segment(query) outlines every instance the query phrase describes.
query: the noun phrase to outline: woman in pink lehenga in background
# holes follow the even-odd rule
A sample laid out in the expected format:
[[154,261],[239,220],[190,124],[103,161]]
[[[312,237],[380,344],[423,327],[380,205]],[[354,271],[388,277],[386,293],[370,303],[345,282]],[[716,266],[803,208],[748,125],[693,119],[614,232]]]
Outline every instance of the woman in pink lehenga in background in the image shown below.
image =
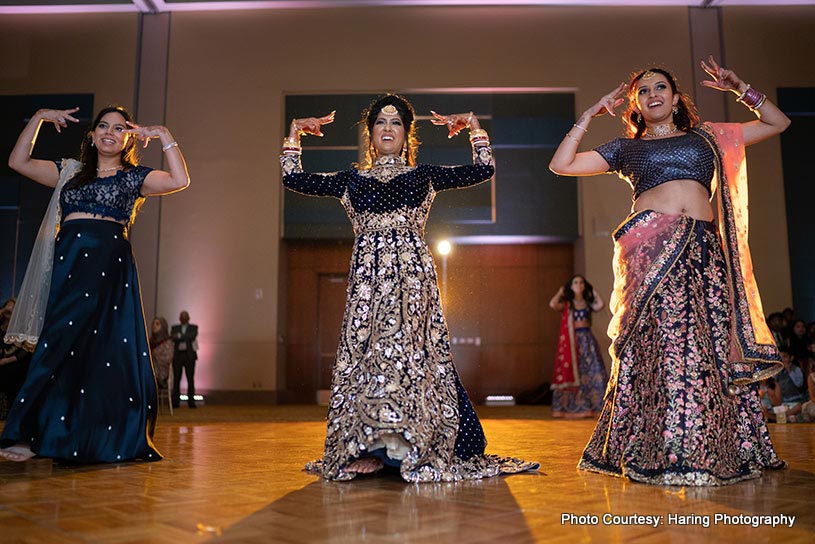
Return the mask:
[[[708,88],[734,92],[759,118],[744,124],[700,124],[691,99],[679,91],[671,73],[657,68],[641,71],[589,108],[567,134],[549,165],[557,174],[579,176],[615,172],[633,186],[633,213],[613,232],[615,285],[609,306],[613,315],[609,328],[613,362],[603,410],[579,464],[580,469],[626,477],[641,482],[666,485],[722,485],[760,476],[763,469],[784,467],[773,448],[759,405],[755,382],[779,371],[780,358],[764,321],[747,242],[747,201],[745,147],[781,133],[789,124],[789,119],[763,95],[711,59],[701,64],[712,79],[701,83]],[[627,93],[630,103],[624,121],[630,137],[619,138],[588,152],[576,152],[592,118],[610,112],[622,104]],[[716,191],[718,212],[716,221],[710,201]]]
[[551,300],[549,304],[552,309],[561,312],[561,319],[552,386],[552,417],[572,419],[598,416],[601,412],[608,376],[599,345],[591,330],[591,312],[600,311],[604,306],[604,302],[582,275],[575,275],[565,284]]

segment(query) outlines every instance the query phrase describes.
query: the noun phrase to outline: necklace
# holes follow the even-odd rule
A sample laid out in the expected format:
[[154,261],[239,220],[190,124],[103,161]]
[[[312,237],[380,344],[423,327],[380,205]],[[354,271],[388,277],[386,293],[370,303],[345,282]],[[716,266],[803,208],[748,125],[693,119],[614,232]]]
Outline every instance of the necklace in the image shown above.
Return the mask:
[[678,129],[675,124],[671,122],[666,124],[656,125],[652,127],[648,127],[645,136],[647,138],[655,138],[664,137],[672,134],[678,131]]
[[405,159],[397,155],[384,155],[379,157],[374,161],[374,165],[368,170],[361,171],[360,174],[366,177],[372,177],[385,184],[395,177],[412,169],[407,165]]
[[99,168],[96,169],[97,173],[101,173],[114,171],[121,170],[123,166],[119,165],[115,167],[101,169]]

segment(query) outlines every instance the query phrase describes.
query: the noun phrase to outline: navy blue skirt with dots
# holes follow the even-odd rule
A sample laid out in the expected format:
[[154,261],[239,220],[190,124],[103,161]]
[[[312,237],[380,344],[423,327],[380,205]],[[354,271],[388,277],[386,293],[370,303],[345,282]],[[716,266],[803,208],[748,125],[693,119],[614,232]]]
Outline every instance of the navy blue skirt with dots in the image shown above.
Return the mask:
[[9,413],[1,439],[3,446],[26,442],[37,455],[81,463],[114,462],[136,459],[154,461],[162,458],[152,441],[156,418],[157,392],[146,332],[136,267],[124,226],[112,221],[82,219],[64,222],[56,240],[52,278],[44,325],[24,384]]

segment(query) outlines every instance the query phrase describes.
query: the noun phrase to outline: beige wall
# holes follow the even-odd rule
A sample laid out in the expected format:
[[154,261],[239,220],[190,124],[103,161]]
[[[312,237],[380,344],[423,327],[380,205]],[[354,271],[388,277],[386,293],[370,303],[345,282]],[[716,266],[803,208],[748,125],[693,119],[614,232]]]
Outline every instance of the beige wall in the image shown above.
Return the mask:
[[[724,11],[723,31],[728,63],[746,81],[767,94],[769,99],[776,101],[776,89],[780,87],[815,87],[815,72],[813,62],[815,55],[815,6],[777,8],[730,8]],[[780,139],[775,138],[750,147],[747,152],[750,187],[750,241],[755,263],[755,270],[766,314],[792,305],[792,295]],[[745,122],[755,118],[749,110],[733,100],[728,100],[728,110],[731,121]]]
[[[190,167],[192,187],[183,194],[163,199],[158,264],[158,313],[174,318],[185,307],[201,327],[200,389],[275,389],[279,346],[278,299],[280,215],[280,176],[276,153],[287,121],[281,117],[285,93],[402,90],[430,87],[575,87],[577,114],[639,67],[656,63],[672,70],[687,90],[695,89],[687,8],[509,7],[498,8],[412,7],[174,13],[171,20],[166,122],[181,143]],[[0,26],[3,68],[0,72],[0,93],[95,91],[98,103],[133,100],[136,15],[5,17]],[[809,68],[815,49],[811,39],[815,8],[724,8],[723,25],[726,61],[755,86],[771,92],[778,85],[815,85],[815,76]],[[767,309],[791,304],[791,293],[778,139],[750,149],[753,258]],[[631,196],[625,184],[610,175],[579,180],[582,237],[576,247],[575,262],[607,300],[612,286],[610,230],[627,214]],[[593,123],[584,147],[593,146],[621,134],[620,121],[604,117]],[[605,344],[604,320],[597,320],[595,333]],[[733,120],[749,119],[739,106],[732,109]],[[337,119],[337,123],[350,124],[356,119]],[[262,288],[264,297],[257,301],[255,291]]]
[[[129,108],[133,103],[135,84],[135,64],[137,43],[138,16],[134,14],[85,14],[81,15],[4,15],[0,20],[0,94],[95,93],[95,107],[111,104],[119,104]],[[89,116],[92,112],[82,112]]]

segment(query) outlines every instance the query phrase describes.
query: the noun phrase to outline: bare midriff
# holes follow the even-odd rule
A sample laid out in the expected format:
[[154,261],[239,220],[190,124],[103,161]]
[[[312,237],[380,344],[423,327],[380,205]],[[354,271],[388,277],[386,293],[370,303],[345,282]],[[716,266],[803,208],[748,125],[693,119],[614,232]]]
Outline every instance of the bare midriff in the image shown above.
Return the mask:
[[123,225],[127,225],[127,221],[123,221],[107,216],[102,216],[90,213],[82,212],[72,212],[66,216],[63,220],[63,222],[66,222],[77,219],[90,219],[108,221],[115,222]]
[[686,215],[698,220],[709,221],[713,220],[713,210],[710,203],[710,198],[706,189],[699,181],[688,179],[678,179],[663,183],[642,193],[634,203],[632,210],[636,212],[650,210],[670,215]]

